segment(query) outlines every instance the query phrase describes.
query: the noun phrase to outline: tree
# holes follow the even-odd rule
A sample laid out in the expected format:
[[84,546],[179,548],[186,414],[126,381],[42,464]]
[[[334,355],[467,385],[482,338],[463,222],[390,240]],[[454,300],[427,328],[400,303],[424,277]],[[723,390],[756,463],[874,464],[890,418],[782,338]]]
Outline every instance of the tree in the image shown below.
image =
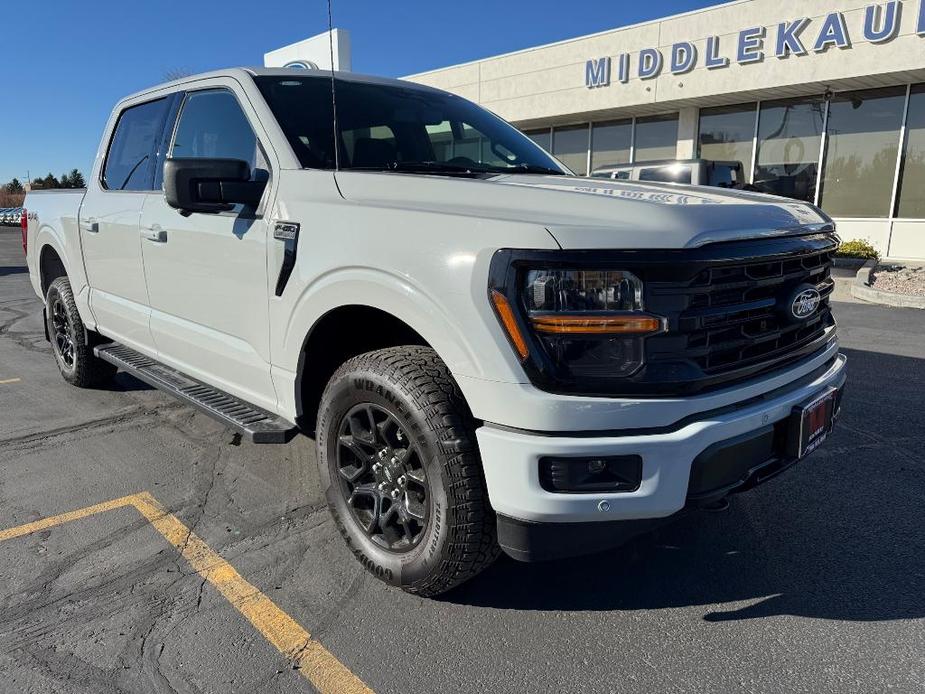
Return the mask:
[[5,187],[7,192],[11,194],[19,194],[24,192],[24,188],[21,182],[17,178],[13,178]]
[[70,178],[71,186],[74,188],[82,188],[86,187],[86,183],[84,178],[82,174],[77,168],[71,170],[69,177]]
[[63,173],[60,179],[60,187],[65,189],[73,187],[70,179],[67,173]]
[[45,178],[40,180],[41,187],[44,189],[56,189],[61,187],[61,185],[57,178],[51,173],[49,172]]

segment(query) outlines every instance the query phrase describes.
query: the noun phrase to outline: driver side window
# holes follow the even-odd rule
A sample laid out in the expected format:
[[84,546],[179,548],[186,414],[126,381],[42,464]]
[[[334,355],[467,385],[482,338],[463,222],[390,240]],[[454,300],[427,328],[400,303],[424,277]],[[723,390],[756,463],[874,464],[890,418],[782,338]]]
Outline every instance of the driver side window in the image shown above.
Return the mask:
[[221,158],[238,159],[248,162],[254,178],[258,164],[258,149],[256,136],[234,95],[225,90],[210,90],[189,93],[180,114],[171,154],[174,158]]

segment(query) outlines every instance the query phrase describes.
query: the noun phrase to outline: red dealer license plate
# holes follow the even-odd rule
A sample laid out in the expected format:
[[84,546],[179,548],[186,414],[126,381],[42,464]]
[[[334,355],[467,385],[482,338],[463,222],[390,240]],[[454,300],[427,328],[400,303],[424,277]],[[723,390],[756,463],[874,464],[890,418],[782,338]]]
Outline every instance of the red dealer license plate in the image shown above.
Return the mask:
[[789,421],[788,444],[788,454],[792,457],[799,459],[804,457],[820,446],[827,437],[832,428],[838,402],[838,388],[830,387],[822,393],[806,403],[794,407]]

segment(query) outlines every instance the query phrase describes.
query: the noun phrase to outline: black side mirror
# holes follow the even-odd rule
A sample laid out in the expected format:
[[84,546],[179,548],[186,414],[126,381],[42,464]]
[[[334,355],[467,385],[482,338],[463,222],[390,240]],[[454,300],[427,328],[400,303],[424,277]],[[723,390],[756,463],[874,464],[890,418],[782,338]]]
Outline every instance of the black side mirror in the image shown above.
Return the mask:
[[166,202],[172,207],[185,212],[211,213],[230,210],[236,203],[251,207],[259,205],[267,182],[250,180],[250,165],[241,159],[167,158],[164,168],[164,187]]

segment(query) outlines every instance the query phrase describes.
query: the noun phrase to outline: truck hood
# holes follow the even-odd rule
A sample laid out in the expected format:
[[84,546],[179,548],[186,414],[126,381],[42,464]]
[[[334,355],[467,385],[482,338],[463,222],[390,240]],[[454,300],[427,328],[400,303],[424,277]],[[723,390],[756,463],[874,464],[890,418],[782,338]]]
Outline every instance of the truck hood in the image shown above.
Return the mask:
[[833,229],[832,220],[814,205],[763,194],[707,187],[652,183],[641,183],[567,176],[505,175],[474,179],[439,176],[341,171],[335,175],[343,197],[358,204],[540,224],[549,230],[561,247],[571,249],[616,248],[675,248],[696,247],[720,241],[798,234]]

